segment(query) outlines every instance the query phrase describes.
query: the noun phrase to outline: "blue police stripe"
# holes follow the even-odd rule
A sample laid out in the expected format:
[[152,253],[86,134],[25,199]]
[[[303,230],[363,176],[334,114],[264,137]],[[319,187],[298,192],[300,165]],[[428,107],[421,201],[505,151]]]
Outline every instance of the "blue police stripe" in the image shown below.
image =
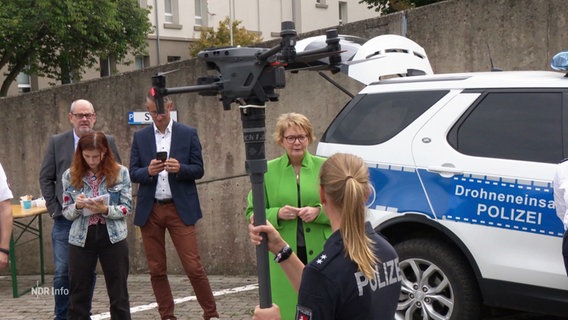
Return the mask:
[[369,165],[371,182],[374,189],[373,199],[369,200],[369,207],[386,211],[404,213],[408,212],[421,213],[435,219],[442,219],[488,226],[559,237],[563,236],[563,225],[556,215],[553,200],[553,191],[551,183],[483,176],[464,175],[445,178],[436,173],[432,173],[422,169],[408,168],[385,165]]
[[398,166],[381,166],[377,165],[369,168],[371,182],[376,193],[374,202],[369,204],[369,207],[376,208],[387,211],[402,212],[412,212],[421,213],[435,219],[434,214],[429,204],[416,171],[414,168],[406,168]]

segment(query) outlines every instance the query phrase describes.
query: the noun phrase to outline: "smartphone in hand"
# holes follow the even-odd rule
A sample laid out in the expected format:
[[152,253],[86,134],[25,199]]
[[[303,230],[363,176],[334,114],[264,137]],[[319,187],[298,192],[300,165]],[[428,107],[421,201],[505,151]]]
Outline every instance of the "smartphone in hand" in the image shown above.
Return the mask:
[[156,159],[163,162],[167,160],[167,152],[165,151],[159,151],[161,152],[157,152],[156,157]]

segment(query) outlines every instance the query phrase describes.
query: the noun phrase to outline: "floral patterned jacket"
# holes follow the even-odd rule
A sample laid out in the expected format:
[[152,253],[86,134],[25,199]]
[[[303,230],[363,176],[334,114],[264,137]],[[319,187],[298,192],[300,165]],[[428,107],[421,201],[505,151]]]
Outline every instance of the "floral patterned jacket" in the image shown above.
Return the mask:
[[[127,224],[126,217],[132,213],[132,195],[131,184],[128,169],[121,165],[118,179],[116,184],[110,188],[107,187],[105,177],[103,177],[99,187],[99,195],[109,194],[110,199],[108,215],[102,215],[105,219],[111,243],[117,243],[127,237]],[[87,236],[89,221],[89,216],[83,216],[83,209],[76,209],[74,199],[76,195],[83,193],[88,197],[93,197],[93,192],[85,176],[83,179],[83,188],[78,190],[70,184],[70,171],[69,169],[64,172],[62,179],[63,187],[63,216],[68,220],[73,221],[69,235],[69,243],[73,245],[84,247]]]

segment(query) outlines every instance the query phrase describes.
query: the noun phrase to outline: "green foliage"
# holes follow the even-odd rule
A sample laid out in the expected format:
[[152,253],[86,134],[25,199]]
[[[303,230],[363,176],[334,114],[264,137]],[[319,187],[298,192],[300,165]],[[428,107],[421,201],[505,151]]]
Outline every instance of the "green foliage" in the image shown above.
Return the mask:
[[[229,46],[231,45],[230,38],[230,31],[229,27],[230,21],[229,17],[227,17],[219,23],[217,32],[212,28],[208,28],[201,32],[200,39],[189,46],[190,54],[192,56],[196,56],[202,50],[208,48]],[[262,37],[257,34],[258,33],[248,31],[245,27],[238,27],[242,21],[236,20],[232,22],[233,38],[233,46],[245,46],[261,42],[263,41]]]
[[439,2],[444,0],[360,0],[359,3],[367,3],[369,9],[373,9],[378,12],[386,14],[401,11],[434,3]]
[[0,0],[0,38],[2,42],[0,49],[0,69],[8,65],[8,72],[0,89],[0,96],[6,96],[9,87],[19,73],[25,69],[28,74],[36,73],[68,84],[73,79],[77,80],[85,69],[95,66],[101,57],[112,57],[121,64],[128,53],[136,55],[143,53],[146,47],[146,37],[152,28],[148,19],[149,9],[140,8],[138,0]]

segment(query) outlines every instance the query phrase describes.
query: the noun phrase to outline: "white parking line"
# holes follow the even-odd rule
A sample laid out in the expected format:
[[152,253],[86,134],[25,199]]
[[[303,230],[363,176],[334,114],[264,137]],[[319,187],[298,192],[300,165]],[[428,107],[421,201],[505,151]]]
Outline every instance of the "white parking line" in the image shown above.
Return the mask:
[[[249,285],[216,291],[212,292],[214,296],[219,296],[237,293],[258,289],[258,284]],[[150,303],[150,304],[132,307],[130,310],[132,314],[157,308],[157,303]],[[110,319],[110,312],[105,312],[96,315],[92,315],[91,320]],[[197,297],[193,296],[185,297],[174,299],[174,303],[178,304],[189,301],[195,301]]]

